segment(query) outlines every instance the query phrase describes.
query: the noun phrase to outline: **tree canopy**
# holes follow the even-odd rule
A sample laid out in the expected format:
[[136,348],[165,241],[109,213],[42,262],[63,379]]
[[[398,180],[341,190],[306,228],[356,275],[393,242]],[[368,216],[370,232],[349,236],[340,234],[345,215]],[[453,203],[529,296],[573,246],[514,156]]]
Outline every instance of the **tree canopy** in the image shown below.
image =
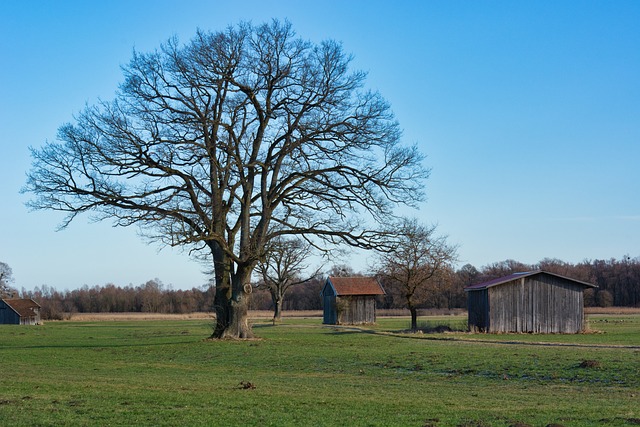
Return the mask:
[[290,24],[274,21],[256,26],[244,23],[216,32],[200,31],[185,45],[173,37],[153,53],[134,53],[130,63],[123,68],[124,79],[114,100],[87,107],[73,122],[60,127],[57,140],[32,150],[33,164],[24,190],[35,195],[28,205],[35,209],[49,209],[68,213],[60,227],[65,228],[79,213],[90,212],[97,220],[109,220],[120,226],[138,225],[148,239],[169,245],[182,246],[213,261],[216,286],[216,337],[250,337],[246,310],[249,279],[268,242],[280,236],[297,236],[313,243],[318,250],[338,243],[368,249],[384,249],[389,242],[381,224],[388,223],[398,203],[411,205],[423,199],[423,180],[429,176],[417,147],[402,145],[400,128],[383,96],[365,88],[366,73],[350,70],[351,58],[337,41],[309,42],[296,36]]
[[269,242],[266,249],[266,256],[259,263],[257,267],[261,280],[258,285],[259,288],[267,289],[271,295],[274,307],[274,322],[281,320],[284,299],[287,292],[291,287],[308,282],[320,275],[321,267],[307,274],[306,270],[310,267],[308,260],[311,255],[311,244],[298,239],[275,238]]
[[0,262],[0,298],[10,297],[15,296],[16,292],[10,285],[11,282],[13,282],[13,272],[10,266],[4,262]]
[[429,226],[420,224],[414,219],[405,219],[396,227],[399,245],[393,252],[379,254],[379,274],[391,291],[399,293],[404,300],[411,314],[411,330],[417,330],[417,309],[430,296],[436,292],[429,292],[429,287],[437,283],[435,279],[444,275],[452,270],[453,264],[457,258],[457,247],[446,242],[447,236],[436,236],[436,225]]

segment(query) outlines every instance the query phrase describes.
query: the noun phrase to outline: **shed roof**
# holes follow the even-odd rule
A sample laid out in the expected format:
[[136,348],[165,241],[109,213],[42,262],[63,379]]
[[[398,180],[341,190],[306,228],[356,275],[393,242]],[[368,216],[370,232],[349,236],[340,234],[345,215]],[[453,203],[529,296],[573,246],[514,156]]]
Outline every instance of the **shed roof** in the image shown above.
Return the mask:
[[39,308],[41,306],[31,299],[3,299],[3,301],[21,317],[31,317],[36,315],[34,310]]
[[469,286],[464,288],[465,291],[472,291],[483,290],[495,286],[507,283],[520,278],[529,277],[543,274],[567,280],[586,287],[597,287],[596,285],[552,273],[540,270],[535,270],[537,271],[520,272],[481,283]]
[[327,281],[334,288],[336,296],[370,295],[385,295],[385,291],[379,283],[374,277],[328,277]]

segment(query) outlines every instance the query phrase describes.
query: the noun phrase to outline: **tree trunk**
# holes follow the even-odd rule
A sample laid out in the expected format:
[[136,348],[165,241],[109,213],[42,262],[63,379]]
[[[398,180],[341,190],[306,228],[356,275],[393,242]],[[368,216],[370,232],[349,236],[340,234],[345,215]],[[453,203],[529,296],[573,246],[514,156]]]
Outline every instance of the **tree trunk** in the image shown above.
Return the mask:
[[248,310],[249,294],[246,295],[232,298],[229,305],[230,311],[230,318],[227,327],[222,334],[221,338],[246,339],[254,337],[251,327],[248,320]]
[[417,308],[413,307],[409,307],[410,312],[411,316],[411,330],[415,332],[416,331],[418,330],[417,325]]
[[219,338],[248,339],[254,337],[249,321],[248,314],[248,309],[252,288],[250,282],[251,272],[253,268],[247,266],[243,267],[239,266],[232,280],[232,288],[231,297],[228,303],[228,321]]
[[221,338],[230,323],[231,312],[230,307],[230,301],[232,296],[230,282],[230,266],[227,258],[219,246],[213,244],[212,249],[212,253],[214,260],[214,270],[216,290],[214,298],[214,309],[216,316],[216,324],[211,338]]
[[217,281],[214,299],[214,309],[216,316],[216,323],[214,331],[211,338],[222,338],[222,337],[230,322],[231,313],[230,304],[230,293],[231,289],[229,285],[224,286],[224,285]]
[[250,283],[251,273],[255,267],[255,263],[249,263],[236,266],[235,272],[232,271],[232,266],[228,256],[217,243],[212,242],[210,246],[214,262],[214,269],[216,288],[214,300],[214,308],[216,315],[216,325],[210,338],[217,339],[227,338],[236,339],[246,339],[254,336],[248,321],[248,307],[252,288]]
[[274,305],[274,315],[273,319],[274,323],[282,321],[281,320],[282,314],[283,300],[283,296],[280,294],[274,294],[273,293],[272,298]]

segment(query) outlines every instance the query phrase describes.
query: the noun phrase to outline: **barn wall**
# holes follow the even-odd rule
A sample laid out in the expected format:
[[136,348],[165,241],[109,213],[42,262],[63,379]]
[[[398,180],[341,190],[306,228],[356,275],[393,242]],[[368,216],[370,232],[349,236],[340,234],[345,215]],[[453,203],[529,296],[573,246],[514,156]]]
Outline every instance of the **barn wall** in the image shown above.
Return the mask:
[[20,325],[37,325],[41,322],[40,321],[38,316],[31,316],[27,317],[20,317]]
[[336,305],[336,297],[332,295],[323,295],[323,324],[336,324],[338,320],[337,316]]
[[321,292],[322,297],[323,311],[323,324],[336,324],[338,320],[337,316],[336,307],[336,296],[333,288],[327,281],[324,286]]
[[550,276],[540,275],[520,279],[501,285],[489,288],[489,332],[496,332],[569,333],[576,333],[582,330],[584,317],[583,306],[583,287],[567,280]]
[[19,315],[4,302],[5,301],[0,300],[0,324],[20,324],[20,319]]
[[489,327],[488,322],[488,293],[486,289],[476,291],[468,292],[467,298],[468,312],[468,327],[471,332],[487,332]]
[[375,297],[371,296],[345,296],[339,298],[336,304],[338,307],[338,323],[343,324],[352,324],[375,323]]

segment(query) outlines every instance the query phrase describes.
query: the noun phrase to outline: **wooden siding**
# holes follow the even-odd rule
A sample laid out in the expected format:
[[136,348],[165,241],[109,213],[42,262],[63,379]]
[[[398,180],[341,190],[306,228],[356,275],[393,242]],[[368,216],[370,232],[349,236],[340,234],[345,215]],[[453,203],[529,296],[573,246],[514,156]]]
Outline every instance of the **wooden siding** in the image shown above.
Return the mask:
[[324,286],[321,292],[323,307],[323,324],[337,324],[338,320],[337,318],[336,305],[336,298],[334,290],[329,281],[326,281]]
[[488,332],[521,332],[544,333],[577,333],[583,329],[584,312],[583,305],[583,293],[584,287],[574,284],[569,281],[551,276],[540,275],[520,279],[498,286],[488,288],[488,324],[486,328]]
[[32,316],[26,317],[22,316],[24,317],[20,317],[20,325],[37,325],[41,322],[39,316]]
[[371,296],[350,296],[338,297],[326,294],[323,298],[323,324],[354,324],[375,323],[376,319],[375,302],[375,297]]
[[2,300],[0,300],[0,324],[20,324],[20,317],[18,313],[17,313]]
[[560,333],[577,333],[584,329],[584,290],[595,285],[542,271],[536,271],[514,274],[465,288],[468,294],[469,329],[473,332],[488,332],[499,333],[503,332]]
[[471,332],[488,332],[489,323],[488,315],[489,311],[488,300],[488,293],[487,289],[468,293],[468,298],[467,302],[468,308],[468,324]]
[[536,276],[528,278],[519,279],[501,286],[489,288],[489,332],[496,332],[568,333],[576,333],[582,331],[584,318],[583,299],[583,287],[564,280],[549,276]]
[[339,297],[336,302],[338,308],[337,312],[339,324],[352,324],[375,323],[376,318],[375,309],[375,298],[371,296],[350,296],[346,297]]
[[323,324],[337,324],[338,321],[336,307],[336,297],[332,295],[323,295]]

